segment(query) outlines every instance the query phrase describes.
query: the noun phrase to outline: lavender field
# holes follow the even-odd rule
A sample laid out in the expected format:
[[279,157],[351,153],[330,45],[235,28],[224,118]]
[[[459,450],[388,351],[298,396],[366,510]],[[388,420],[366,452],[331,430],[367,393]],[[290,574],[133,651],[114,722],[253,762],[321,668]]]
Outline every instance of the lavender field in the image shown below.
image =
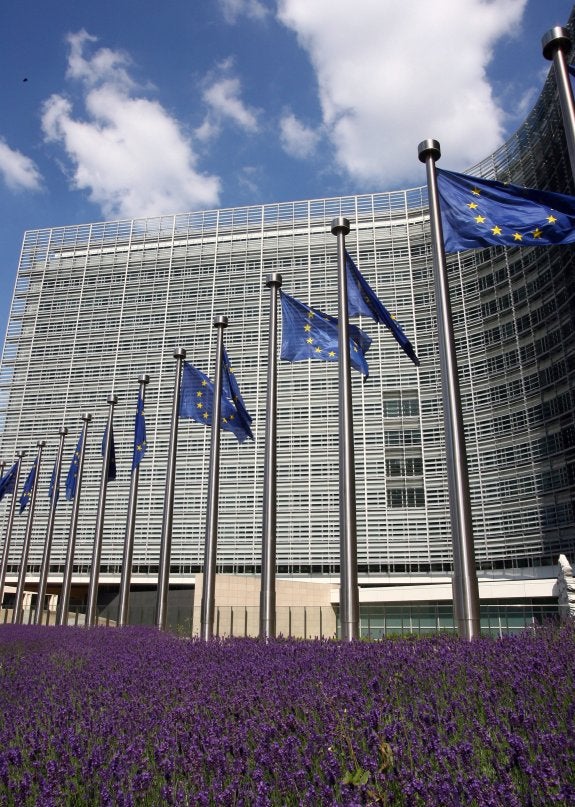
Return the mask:
[[57,628],[1,625],[0,631],[0,804],[7,805],[245,805],[432,805],[474,806],[575,805],[575,631],[573,623],[502,639],[483,639],[469,643],[450,638],[356,642],[278,640],[269,644],[249,639],[217,640],[206,644],[145,628]]

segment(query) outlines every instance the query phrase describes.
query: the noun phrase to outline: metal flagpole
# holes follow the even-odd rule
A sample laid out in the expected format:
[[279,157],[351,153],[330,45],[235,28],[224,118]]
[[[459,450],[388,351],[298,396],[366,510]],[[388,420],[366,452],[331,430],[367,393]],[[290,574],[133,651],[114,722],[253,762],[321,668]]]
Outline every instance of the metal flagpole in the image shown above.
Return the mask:
[[448,482],[454,563],[454,609],[460,637],[470,640],[480,635],[480,607],[477,574],[475,562],[469,482],[460,390],[449,294],[448,278],[440,213],[435,162],[441,155],[439,142],[429,138],[418,145],[418,158],[426,165],[431,229],[440,360],[446,443]]
[[205,641],[212,639],[215,604],[215,579],[217,544],[218,509],[219,487],[219,466],[222,378],[223,338],[223,331],[228,323],[228,317],[219,315],[214,318],[213,325],[217,330],[216,360],[214,378],[214,393],[212,407],[212,417],[207,510],[205,541],[203,582],[200,619],[200,638]]
[[350,231],[349,219],[339,217],[332,220],[331,231],[337,238],[338,282],[338,344],[339,360],[338,364],[339,382],[339,513],[340,535],[340,608],[341,638],[347,642],[359,638],[359,594],[357,568],[356,510],[352,396],[351,385],[351,368],[349,345],[348,303],[345,252],[345,237]]
[[260,639],[268,639],[276,636],[276,588],[275,584],[276,564],[276,512],[277,438],[277,328],[278,320],[277,307],[278,291],[282,284],[282,274],[273,272],[267,275],[266,287],[270,288],[270,303],[268,339],[268,356],[264,469],[263,520],[260,604]]
[[0,461],[0,478],[3,476],[5,467],[6,467],[6,462],[4,461]]
[[86,617],[86,627],[92,627],[96,620],[100,559],[102,548],[105,508],[113,433],[113,420],[114,408],[118,400],[117,395],[111,393],[107,399],[109,407],[104,447],[98,507],[91,566]]
[[545,58],[553,62],[565,133],[572,173],[575,181],[575,107],[572,89],[567,68],[567,57],[571,49],[571,38],[568,30],[557,25],[548,31],[542,38],[542,51]]
[[0,565],[0,609],[2,606],[4,592],[7,567],[10,547],[11,537],[17,498],[21,468],[21,461],[26,452],[21,451],[16,452],[17,464],[13,491],[6,529],[2,559]]
[[46,442],[43,440],[37,442],[37,454],[35,466],[35,472],[28,511],[28,516],[22,550],[14,605],[12,619],[12,624],[20,624],[22,620],[22,608],[27,568],[29,552],[31,540],[37,490],[42,456],[42,452]]
[[84,413],[82,417],[83,425],[81,445],[77,468],[77,478],[74,495],[69,531],[65,567],[61,592],[58,603],[56,621],[58,625],[66,625],[68,621],[68,616],[76,538],[84,461],[87,439],[88,425],[91,421],[93,416],[89,413]]
[[185,348],[176,348],[173,355],[176,360],[176,370],[173,401],[171,427],[165,490],[162,529],[156,609],[156,626],[160,629],[165,629],[167,624],[167,614],[171,548],[171,538],[173,518],[173,503],[174,499],[177,446],[182,369],[186,354]]
[[48,574],[56,510],[59,495],[61,471],[64,443],[68,431],[67,427],[61,426],[59,430],[60,441],[55,466],[49,515],[39,580],[36,606],[34,620],[34,624],[41,624],[47,585]]
[[[129,618],[129,602],[135,528],[137,498],[139,475],[139,462],[132,469],[131,481],[123,557],[118,613],[118,625],[122,627],[128,624]],[[150,375],[143,374],[138,377],[139,385],[139,400],[145,401],[145,389],[150,380]]]

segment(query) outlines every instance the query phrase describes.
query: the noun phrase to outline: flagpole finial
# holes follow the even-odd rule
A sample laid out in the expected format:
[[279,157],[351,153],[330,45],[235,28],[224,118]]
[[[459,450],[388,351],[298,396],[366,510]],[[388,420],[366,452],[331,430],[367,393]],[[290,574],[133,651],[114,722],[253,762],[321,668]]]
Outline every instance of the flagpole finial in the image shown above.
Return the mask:
[[138,378],[138,382],[141,384],[146,385],[150,382],[150,378],[149,374],[145,373],[141,374]]
[[345,235],[349,234],[350,228],[350,223],[348,219],[344,217],[340,216],[333,219],[331,223],[331,232],[334,236],[341,232]]
[[277,272],[272,272],[267,275],[265,283],[266,287],[270,287],[275,286],[282,287],[282,275]]
[[61,426],[59,429],[58,434],[61,436],[66,436],[68,433],[68,428],[64,426]]
[[82,420],[87,423],[91,422],[92,418],[92,414],[90,413],[85,413],[81,416],[81,420]]
[[440,143],[434,139],[427,139],[419,143],[418,148],[418,157],[420,161],[424,163],[426,160],[427,156],[431,156],[434,160],[438,160],[441,156]]
[[45,447],[46,443],[46,441],[45,440],[41,440],[36,443],[37,448],[41,448]]
[[16,456],[18,459],[22,459],[26,454],[26,451],[16,451]]
[[185,359],[187,354],[185,349],[181,347],[178,347],[174,349],[173,357],[176,359]]
[[117,404],[118,400],[118,396],[116,394],[112,393],[108,395],[107,402],[108,404],[113,405]]
[[213,325],[214,327],[218,327],[218,326],[223,328],[227,327],[228,323],[228,317],[223,315],[218,315],[214,317],[213,321]]
[[551,61],[556,50],[561,50],[568,53],[571,47],[571,39],[568,29],[559,26],[555,26],[547,32],[542,38],[542,51],[544,58]]

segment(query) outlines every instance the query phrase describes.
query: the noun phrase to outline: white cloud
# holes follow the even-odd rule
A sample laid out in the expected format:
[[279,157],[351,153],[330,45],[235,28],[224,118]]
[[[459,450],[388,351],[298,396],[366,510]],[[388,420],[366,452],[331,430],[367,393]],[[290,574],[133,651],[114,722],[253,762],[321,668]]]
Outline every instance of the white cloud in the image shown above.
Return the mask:
[[241,85],[239,79],[233,76],[222,76],[211,83],[204,91],[203,98],[218,120],[229,119],[241,128],[250,132],[256,132],[258,128],[257,111],[247,106],[241,99]]
[[123,54],[104,48],[97,50],[91,58],[84,57],[85,45],[96,40],[84,31],[69,36],[70,50],[68,76],[83,81],[86,119],[75,118],[72,103],[61,95],[53,95],[44,103],[42,124],[46,139],[62,145],[71,166],[71,181],[74,188],[88,191],[90,199],[99,206],[106,218],[148,216],[191,209],[218,206],[220,182],[218,177],[201,174],[196,167],[197,159],[191,143],[176,120],[157,102],[136,95],[134,85],[126,69],[129,60]]
[[6,144],[4,140],[0,139],[0,175],[7,186],[12,190],[18,191],[23,190],[37,191],[41,189],[42,178],[38,169],[33,160],[21,153],[20,151],[12,149]]
[[278,20],[296,32],[299,43],[308,53],[316,74],[324,125],[331,140],[338,164],[355,179],[389,187],[412,181],[417,174],[417,144],[428,137],[440,140],[445,167],[466,168],[503,142],[505,112],[495,101],[485,73],[496,41],[518,26],[527,0],[434,0],[428,4],[409,0],[357,0],[345,17],[334,11],[333,0],[278,0]]
[[280,141],[283,148],[289,155],[300,159],[307,158],[313,154],[321,137],[320,133],[305,125],[292,113],[288,113],[283,116],[280,121]]
[[244,16],[254,19],[263,19],[268,15],[269,10],[261,0],[220,0],[220,4],[225,20],[231,24],[235,23],[240,16]]

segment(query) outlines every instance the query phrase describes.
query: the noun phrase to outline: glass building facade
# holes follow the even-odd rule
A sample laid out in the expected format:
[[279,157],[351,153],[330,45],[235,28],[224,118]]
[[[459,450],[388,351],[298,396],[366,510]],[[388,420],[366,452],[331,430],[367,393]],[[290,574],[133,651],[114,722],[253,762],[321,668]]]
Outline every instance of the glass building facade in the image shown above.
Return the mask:
[[[118,475],[108,486],[101,573],[119,579],[127,514],[138,378],[144,371],[152,377],[146,392],[147,453],[141,465],[134,553],[134,580],[151,581],[157,576],[175,367],[173,348],[185,347],[188,361],[213,377],[216,340],[213,317],[227,314],[226,346],[253,422],[255,441],[239,445],[231,433],[222,433],[217,569],[227,573],[256,573],[260,571],[269,296],[264,280],[270,271],[282,273],[284,291],[323,311],[337,314],[336,241],[329,230],[332,218],[343,215],[351,221],[346,246],[377,295],[403,326],[422,362],[417,370],[386,329],[366,319],[360,324],[372,336],[367,383],[353,373],[359,579],[450,573],[452,558],[427,188],[406,190],[29,231],[25,233],[0,370],[0,456],[10,466],[17,450],[26,450],[22,479],[32,463],[37,440],[46,439],[29,558],[30,580],[39,573],[49,508],[48,488],[62,423],[71,430],[65,444],[63,477],[70,463],[85,412],[94,414],[88,436],[74,572],[84,576],[90,568],[102,463],[101,448],[110,391],[119,395],[114,420]],[[447,256],[465,424],[477,566],[487,572],[553,567],[560,553],[575,559],[575,417],[575,257],[571,247],[530,248],[482,249]],[[278,363],[277,569],[279,574],[339,577],[337,364],[318,362]],[[552,69],[536,106],[512,138],[468,173],[574,194]],[[172,583],[202,570],[209,455],[209,428],[181,419],[179,429],[171,563]],[[62,575],[72,506],[62,495],[57,511],[50,570],[52,580]],[[26,519],[16,516],[7,579],[16,579]],[[0,516],[3,535],[8,509],[5,498]]]

